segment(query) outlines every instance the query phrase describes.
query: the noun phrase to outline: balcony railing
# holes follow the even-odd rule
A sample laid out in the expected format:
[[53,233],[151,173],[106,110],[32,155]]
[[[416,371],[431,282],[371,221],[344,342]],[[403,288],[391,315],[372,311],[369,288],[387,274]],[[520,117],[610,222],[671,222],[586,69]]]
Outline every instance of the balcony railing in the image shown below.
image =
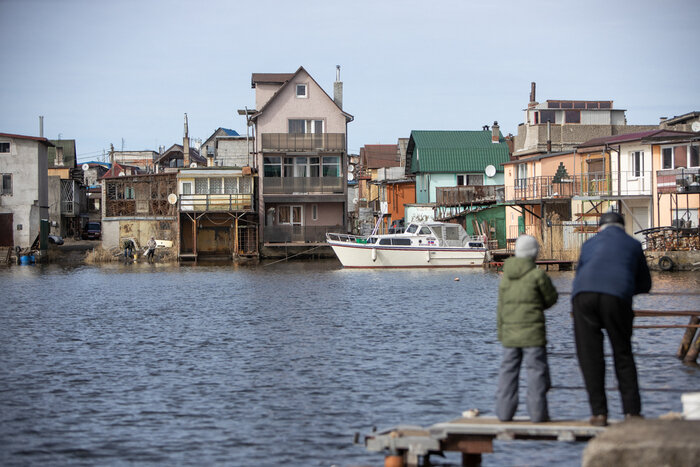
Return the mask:
[[490,186],[470,186],[438,187],[436,190],[436,201],[438,206],[453,206],[468,205],[474,203],[495,203],[503,200],[503,193],[504,187],[492,185]]
[[554,176],[541,176],[525,178],[515,180],[515,186],[506,186],[505,201],[537,200],[546,199],[569,198],[576,196],[588,196],[592,197],[609,196],[651,196],[651,171],[643,172],[621,171],[612,173],[594,172],[569,177],[564,179],[560,178],[555,181]]
[[263,151],[299,152],[304,151],[313,151],[336,152],[345,150],[345,133],[300,134],[278,133],[261,133]]
[[657,171],[657,187],[659,193],[700,193],[700,168],[682,168],[680,169],[670,169]]
[[264,227],[264,243],[296,243],[300,242],[313,243],[325,243],[326,239],[326,232],[332,233],[343,232],[343,228],[341,225],[323,226],[275,225],[277,226],[268,226]]
[[293,194],[297,193],[302,194],[316,193],[325,194],[343,194],[344,190],[343,179],[340,177],[265,177],[263,180],[263,194]]
[[179,195],[180,205],[180,211],[195,212],[222,212],[253,211],[253,198],[251,194],[189,194],[189,195]]

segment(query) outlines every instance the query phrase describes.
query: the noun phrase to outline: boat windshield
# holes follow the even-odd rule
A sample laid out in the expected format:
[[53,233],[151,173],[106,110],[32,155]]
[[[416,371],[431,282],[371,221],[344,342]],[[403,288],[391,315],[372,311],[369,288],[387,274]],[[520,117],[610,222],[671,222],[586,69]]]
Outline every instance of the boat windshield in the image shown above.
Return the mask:
[[410,224],[406,230],[406,233],[414,234],[416,231],[418,227],[416,224]]

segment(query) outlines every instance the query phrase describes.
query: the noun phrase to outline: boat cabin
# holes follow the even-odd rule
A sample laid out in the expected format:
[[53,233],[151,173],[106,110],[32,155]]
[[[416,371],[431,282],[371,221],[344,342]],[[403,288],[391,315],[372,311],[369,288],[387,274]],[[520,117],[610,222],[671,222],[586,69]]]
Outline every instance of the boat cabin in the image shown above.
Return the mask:
[[422,224],[420,223],[410,223],[403,233],[370,236],[366,239],[368,244],[403,246],[410,246],[459,247],[484,248],[484,243],[482,238],[467,235],[466,231],[459,224],[439,223]]

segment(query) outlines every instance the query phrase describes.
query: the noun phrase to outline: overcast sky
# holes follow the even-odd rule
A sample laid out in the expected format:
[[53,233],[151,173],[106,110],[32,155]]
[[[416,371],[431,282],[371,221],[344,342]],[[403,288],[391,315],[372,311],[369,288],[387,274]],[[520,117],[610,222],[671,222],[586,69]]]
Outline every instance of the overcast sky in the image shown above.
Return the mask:
[[344,83],[344,110],[356,118],[349,126],[349,151],[356,154],[364,144],[392,143],[418,129],[478,129],[497,120],[504,134],[516,132],[529,98],[530,82],[537,82],[537,99],[614,100],[615,108],[627,109],[628,124],[657,124],[661,116],[671,117],[700,109],[700,0],[573,1],[365,0],[148,1],[40,0],[0,0],[0,87],[1,91],[0,132],[39,135],[39,116],[44,115],[44,135],[51,139],[76,139],[79,162],[99,158],[113,143],[116,149],[152,150],[182,142],[184,112],[189,116],[190,137],[205,140],[220,126],[245,134],[244,119],[235,111],[255,103],[250,74],[260,72],[294,72],[302,65],[332,97],[336,65],[341,65],[341,79]]

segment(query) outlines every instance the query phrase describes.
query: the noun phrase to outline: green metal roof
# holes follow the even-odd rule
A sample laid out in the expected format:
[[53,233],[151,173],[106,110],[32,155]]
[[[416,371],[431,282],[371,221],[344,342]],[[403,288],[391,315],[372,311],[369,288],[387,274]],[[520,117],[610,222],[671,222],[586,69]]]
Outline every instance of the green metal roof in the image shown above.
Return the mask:
[[503,171],[502,163],[509,161],[509,154],[508,147],[499,131],[499,143],[491,143],[492,134],[491,130],[473,131],[435,131],[413,130],[411,134],[407,153],[407,157],[411,157],[411,173],[442,173],[483,172],[486,166],[494,165],[499,173]]

